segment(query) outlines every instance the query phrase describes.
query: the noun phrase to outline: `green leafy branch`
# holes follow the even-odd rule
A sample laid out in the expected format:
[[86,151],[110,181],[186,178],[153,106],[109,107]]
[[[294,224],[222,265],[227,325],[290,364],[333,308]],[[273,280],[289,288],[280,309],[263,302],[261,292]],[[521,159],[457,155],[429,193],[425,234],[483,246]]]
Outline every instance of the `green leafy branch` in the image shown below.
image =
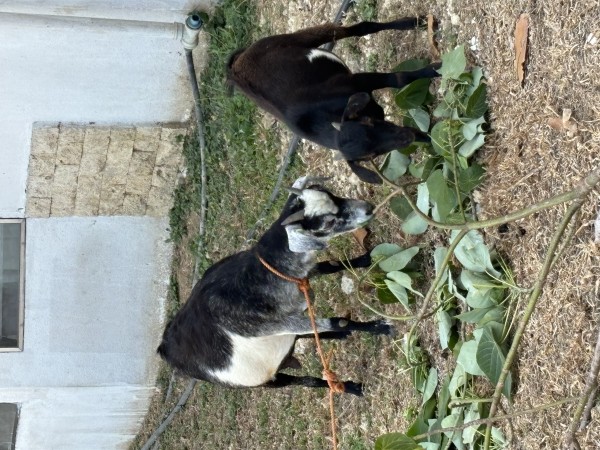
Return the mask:
[[[386,435],[376,448],[397,449],[423,448],[427,450],[445,448],[452,444],[458,449],[502,447],[506,441],[499,428],[492,427],[502,394],[510,400],[511,390],[510,370],[523,334],[551,269],[571,240],[575,227],[566,233],[568,226],[593,188],[600,182],[600,168],[591,173],[572,190],[503,216],[477,222],[470,200],[471,193],[481,182],[486,170],[469,159],[485,142],[486,85],[480,67],[467,72],[463,47],[458,47],[442,57],[440,103],[433,109],[434,98],[429,92],[430,80],[417,80],[398,92],[395,99],[406,126],[416,127],[431,134],[431,146],[415,146],[390,153],[381,168],[373,166],[392,192],[377,206],[376,212],[386,205],[402,220],[401,228],[407,234],[423,234],[430,226],[450,231],[449,247],[438,247],[433,254],[436,274],[424,296],[412,284],[418,276],[416,264],[412,260],[420,250],[418,246],[404,249],[394,244],[379,244],[372,253],[377,270],[370,270],[368,278],[376,288],[378,300],[383,304],[400,303],[409,315],[398,318],[415,322],[402,340],[402,350],[416,390],[423,396],[420,413],[406,433]],[[490,252],[478,230],[511,222],[566,202],[573,202],[555,233],[542,267],[532,289],[517,287],[508,267]],[[415,336],[419,323],[434,315],[437,319],[441,348],[453,350],[457,365],[453,373],[440,380],[436,368],[427,369],[427,359]],[[480,399],[471,391],[476,376],[485,376],[496,386],[492,399]],[[510,348],[507,339],[514,324],[510,314],[517,308],[513,301],[525,293],[529,294],[528,304],[518,324]],[[585,396],[554,402],[550,407],[569,401],[580,400],[577,414],[581,415],[593,389],[589,383]],[[413,70],[424,66],[428,61],[412,60],[399,65],[397,70]],[[397,181],[408,172],[418,181]],[[461,334],[470,329],[468,336],[456,334],[456,323],[461,323]],[[420,149],[424,151],[413,162],[409,156]],[[437,120],[431,129],[430,109]],[[421,303],[417,312],[412,311],[417,300]],[[569,437],[570,442],[576,442],[573,431]],[[484,424],[485,432],[479,431],[479,426]],[[460,265],[453,266],[454,257]]]

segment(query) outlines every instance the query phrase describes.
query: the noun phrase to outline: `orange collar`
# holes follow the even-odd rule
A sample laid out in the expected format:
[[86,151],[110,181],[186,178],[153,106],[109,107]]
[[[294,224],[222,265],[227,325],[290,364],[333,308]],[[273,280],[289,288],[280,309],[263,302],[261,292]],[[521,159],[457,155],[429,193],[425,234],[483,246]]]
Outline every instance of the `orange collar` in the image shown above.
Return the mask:
[[271,272],[284,280],[291,282],[296,283],[300,291],[306,294],[310,289],[310,283],[308,277],[302,278],[298,278],[286,275],[282,273],[265,261],[261,256],[257,254],[258,259],[263,265],[266,268]]

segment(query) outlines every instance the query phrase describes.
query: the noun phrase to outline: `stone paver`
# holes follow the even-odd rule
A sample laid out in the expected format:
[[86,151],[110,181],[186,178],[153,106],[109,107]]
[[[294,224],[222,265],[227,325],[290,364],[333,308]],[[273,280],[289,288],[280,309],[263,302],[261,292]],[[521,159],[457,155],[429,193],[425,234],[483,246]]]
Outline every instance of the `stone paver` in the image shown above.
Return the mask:
[[159,217],[167,215],[172,203],[172,195],[183,160],[182,155],[183,139],[187,133],[186,127],[182,125],[128,127],[124,126],[106,126],[58,124],[54,125],[40,124],[33,127],[31,152],[27,185],[27,201],[26,216],[31,217],[114,215],[150,215]]

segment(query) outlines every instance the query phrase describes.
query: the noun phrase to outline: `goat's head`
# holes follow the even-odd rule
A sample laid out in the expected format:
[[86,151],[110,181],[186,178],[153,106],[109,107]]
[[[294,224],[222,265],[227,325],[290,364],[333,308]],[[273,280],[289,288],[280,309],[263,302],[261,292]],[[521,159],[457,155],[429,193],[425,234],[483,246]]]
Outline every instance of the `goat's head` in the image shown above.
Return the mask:
[[295,252],[303,252],[324,249],[332,237],[351,231],[361,227],[372,219],[374,206],[364,201],[338,197],[322,186],[322,179],[315,180],[304,177],[296,182],[290,190],[290,214],[282,220],[281,224],[286,228],[289,240],[289,249]]

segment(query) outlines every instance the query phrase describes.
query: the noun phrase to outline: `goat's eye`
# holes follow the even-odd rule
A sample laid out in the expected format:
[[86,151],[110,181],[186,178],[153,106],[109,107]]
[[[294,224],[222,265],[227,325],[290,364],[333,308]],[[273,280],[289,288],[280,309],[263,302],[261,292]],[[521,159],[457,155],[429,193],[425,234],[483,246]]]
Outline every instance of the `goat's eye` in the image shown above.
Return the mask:
[[324,223],[324,227],[325,229],[329,229],[333,227],[335,225],[336,219],[334,218],[329,218],[331,219],[327,219]]

